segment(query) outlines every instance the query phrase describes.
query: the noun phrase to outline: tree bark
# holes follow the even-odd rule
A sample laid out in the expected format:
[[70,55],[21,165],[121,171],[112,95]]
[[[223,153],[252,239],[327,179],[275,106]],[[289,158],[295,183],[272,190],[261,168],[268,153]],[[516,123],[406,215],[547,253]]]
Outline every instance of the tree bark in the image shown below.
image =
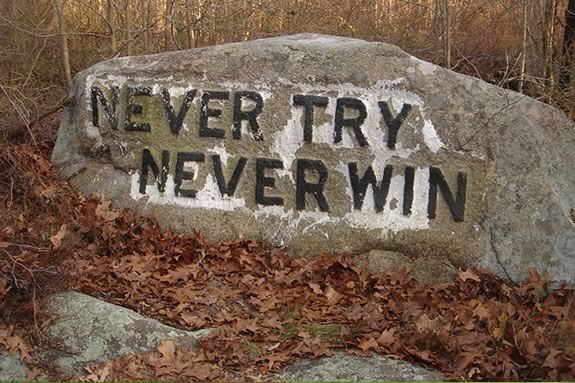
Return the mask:
[[449,5],[448,0],[442,0],[441,4],[442,20],[443,25],[442,26],[443,53],[444,66],[449,69],[451,68],[451,53],[450,30],[450,24]]
[[554,43],[553,39],[555,32],[556,0],[547,0],[545,4],[543,31],[543,40],[544,76],[546,88],[545,91],[550,92],[554,85],[553,60]]
[[149,0],[143,0],[143,3],[140,4],[143,10],[144,8],[144,13],[143,17],[144,19],[142,24],[145,29],[144,34],[144,53],[152,53],[153,51],[150,45],[151,39],[150,35],[151,17],[151,5]]
[[113,0],[107,0],[107,10],[106,17],[109,28],[110,40],[110,45],[112,53],[112,56],[116,55],[118,47],[117,46],[117,42],[116,29],[114,17],[114,5]]
[[127,55],[130,56],[132,55],[132,45],[131,16],[130,9],[129,4],[130,6],[130,0],[125,0],[124,14],[125,18],[126,38],[126,45]]
[[521,60],[519,78],[519,82],[518,89],[519,93],[523,93],[524,81],[525,81],[526,63],[527,44],[528,34],[528,10],[529,0],[522,0],[522,43]]
[[166,51],[172,50],[172,19],[173,7],[175,0],[166,0],[166,5],[164,19],[164,47]]
[[53,0],[53,4],[55,9],[59,24],[59,29],[61,37],[62,51],[63,66],[64,74],[68,88],[70,89],[72,87],[71,68],[70,70],[69,52],[67,38],[66,28],[65,23],[65,18],[63,10],[62,0]]
[[569,0],[565,15],[565,26],[563,38],[563,50],[562,54],[559,78],[559,85],[562,90],[566,90],[570,86],[572,77],[572,63],[575,38],[575,0]]
[[186,0],[185,7],[186,28],[188,48],[190,49],[194,47],[194,42],[192,26],[191,8],[191,4],[190,0]]

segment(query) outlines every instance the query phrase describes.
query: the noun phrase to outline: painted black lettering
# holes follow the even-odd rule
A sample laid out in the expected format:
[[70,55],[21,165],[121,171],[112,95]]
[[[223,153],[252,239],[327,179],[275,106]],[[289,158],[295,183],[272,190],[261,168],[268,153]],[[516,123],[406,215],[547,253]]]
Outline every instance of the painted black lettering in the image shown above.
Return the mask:
[[265,195],[265,187],[274,188],[275,186],[275,179],[272,177],[265,177],[265,169],[284,169],[283,161],[274,159],[256,158],[256,186],[255,197],[256,203],[266,206],[282,206],[284,202],[283,198],[275,196],[271,197]]
[[403,206],[403,215],[407,216],[411,215],[412,211],[413,200],[414,192],[414,184],[415,168],[408,166],[405,168],[404,181]]
[[[317,204],[322,212],[329,212],[329,207],[327,201],[324,195],[324,187],[328,177],[328,172],[323,162],[318,160],[299,159],[297,160],[296,181],[296,208],[299,210],[304,210],[306,206],[306,194],[309,193],[315,197]],[[305,180],[306,171],[314,172],[318,175],[318,179],[316,183],[311,183]]]
[[134,114],[138,114],[139,115],[143,113],[143,107],[141,104],[137,104],[133,102],[133,97],[138,96],[152,96],[152,89],[149,87],[128,87],[127,92],[127,104],[126,108],[125,129],[127,131],[134,131],[149,132],[151,128],[149,123],[137,123],[132,121],[131,119]]
[[148,179],[149,169],[151,169],[153,174],[157,181],[158,191],[162,193],[165,191],[165,187],[169,170],[169,153],[166,149],[162,151],[162,165],[160,170],[149,149],[144,149],[142,156],[142,164],[139,181],[139,192],[142,194],[146,194],[146,190]]
[[[263,104],[263,99],[260,94],[250,91],[239,91],[234,94],[234,103],[233,126],[233,139],[241,139],[241,131],[242,121],[246,120],[250,125],[253,137],[257,141],[261,141],[264,139],[257,120],[257,116],[262,112],[264,103]],[[247,111],[242,109],[242,100],[248,99],[254,102],[255,104],[254,108]]]
[[184,119],[196,94],[197,90],[190,90],[185,93],[178,113],[176,113],[171,101],[171,97],[168,89],[162,89],[162,98],[164,110],[167,117],[172,134],[178,135],[182,127]]
[[219,155],[213,155],[212,158],[214,169],[214,173],[218,186],[221,196],[227,195],[231,197],[233,196],[237,187],[239,180],[247,162],[247,158],[243,157],[240,158],[228,183],[225,182],[222,166],[221,160]]
[[438,187],[441,192],[442,196],[448,207],[454,222],[463,222],[465,209],[467,176],[466,173],[458,172],[457,181],[457,190],[455,199],[441,171],[438,168],[430,167],[429,184],[428,218],[433,219],[436,217]]
[[191,198],[195,198],[197,191],[192,189],[182,189],[182,184],[184,180],[192,180],[194,177],[194,172],[184,170],[185,164],[187,162],[204,162],[204,154],[200,153],[192,152],[179,152],[177,154],[175,172],[174,179],[175,187],[174,191],[176,196],[180,195],[184,197]]
[[118,118],[117,114],[119,101],[119,88],[116,86],[111,87],[111,95],[112,97],[111,104],[104,95],[101,89],[97,85],[92,85],[91,90],[92,122],[95,127],[99,127],[99,104],[101,104],[103,109],[112,129],[117,130],[118,126]]
[[293,101],[294,105],[303,106],[304,108],[303,138],[305,143],[311,143],[313,139],[313,131],[314,111],[314,107],[327,107],[329,99],[326,97],[310,95],[299,95],[293,95]]
[[[363,147],[368,145],[367,141],[361,129],[361,126],[367,116],[366,106],[364,104],[361,100],[353,98],[338,98],[337,100],[335,118],[335,126],[334,143],[338,143],[342,141],[342,128],[347,127],[352,128],[359,145]],[[358,117],[348,118],[344,117],[345,108],[354,109],[358,112]]]
[[223,138],[225,135],[225,130],[220,128],[209,128],[208,126],[209,118],[219,118],[222,113],[221,109],[209,108],[209,101],[214,100],[229,100],[229,92],[215,91],[207,91],[202,94],[201,102],[200,123],[199,137],[206,137]]
[[358,177],[357,163],[351,161],[348,165],[353,195],[353,202],[355,210],[361,210],[364,200],[368,185],[371,184],[373,192],[375,212],[383,212],[389,190],[393,169],[392,165],[387,165],[385,166],[382,179],[378,186],[377,179],[371,166],[368,167],[362,178]]
[[404,122],[412,108],[412,105],[408,104],[403,104],[402,108],[398,115],[394,118],[391,111],[388,103],[384,101],[381,101],[378,103],[386,125],[388,129],[387,146],[390,149],[395,149],[397,140],[398,133],[399,129]]

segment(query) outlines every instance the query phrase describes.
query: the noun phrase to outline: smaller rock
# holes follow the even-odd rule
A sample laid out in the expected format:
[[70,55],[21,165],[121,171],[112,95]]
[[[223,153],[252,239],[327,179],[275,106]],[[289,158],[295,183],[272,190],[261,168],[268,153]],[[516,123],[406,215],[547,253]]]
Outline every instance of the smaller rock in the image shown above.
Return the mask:
[[19,354],[15,354],[9,353],[5,351],[0,351],[0,381],[25,381],[29,372],[28,366],[20,359]]
[[365,267],[370,272],[380,272],[387,273],[397,271],[403,268],[407,268],[411,269],[413,266],[413,261],[409,258],[401,253],[392,251],[375,249],[354,257],[354,261],[361,267]]
[[341,352],[332,356],[313,360],[305,360],[299,361],[289,366],[281,373],[276,376],[274,380],[285,381],[329,381],[333,382],[340,381],[441,381],[446,379],[438,372],[434,371],[399,360],[390,359],[374,353],[368,357],[361,357]]
[[72,291],[54,295],[48,299],[47,312],[53,315],[54,319],[48,326],[46,334],[53,343],[62,346],[57,350],[51,350],[43,354],[43,359],[51,361],[57,371],[66,376],[71,376],[83,373],[82,368],[88,364],[95,363],[101,363],[128,354],[154,351],[162,340],[168,339],[195,350],[199,350],[199,338],[209,335],[210,330],[186,331],[167,326],[156,320],[145,317],[129,309],[102,301],[93,297]]

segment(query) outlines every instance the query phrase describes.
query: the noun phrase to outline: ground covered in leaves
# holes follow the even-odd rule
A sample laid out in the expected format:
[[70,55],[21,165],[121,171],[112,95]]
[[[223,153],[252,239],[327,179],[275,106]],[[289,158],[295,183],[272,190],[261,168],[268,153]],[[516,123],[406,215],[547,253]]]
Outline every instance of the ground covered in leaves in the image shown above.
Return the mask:
[[289,250],[250,240],[209,243],[198,233],[179,235],[159,227],[153,219],[139,217],[131,211],[111,209],[110,202],[97,196],[84,196],[56,176],[48,161],[53,136],[45,132],[54,130],[58,119],[44,125],[45,140],[0,141],[0,348],[20,353],[35,368],[32,375],[38,376],[47,366],[34,358],[34,351],[47,346],[41,330],[45,319],[40,313],[43,298],[50,293],[70,288],[125,306],[183,329],[214,328],[214,334],[202,342],[202,351],[195,353],[165,341],[151,354],[131,355],[86,369],[85,380],[119,379],[190,380],[262,380],[297,358],[330,355],[341,349],[363,355],[375,352],[428,365],[454,380],[575,380],[575,292],[570,288],[548,289],[548,279],[533,273],[522,285],[512,285],[480,270],[462,270],[454,282],[431,286],[418,285],[407,269],[390,274],[371,274],[357,267],[347,255],[323,254],[312,260],[291,257]]

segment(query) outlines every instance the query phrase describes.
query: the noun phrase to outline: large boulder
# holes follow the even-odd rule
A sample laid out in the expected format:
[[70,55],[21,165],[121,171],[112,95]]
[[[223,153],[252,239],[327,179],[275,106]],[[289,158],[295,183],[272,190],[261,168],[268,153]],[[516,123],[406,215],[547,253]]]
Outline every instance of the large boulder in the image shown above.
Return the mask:
[[131,206],[180,232],[198,229],[211,240],[247,237],[287,245],[295,255],[318,255],[322,251],[361,253],[374,249],[398,251],[411,258],[444,259],[455,268],[478,263],[503,276],[520,281],[530,268],[549,273],[554,280],[575,281],[575,232],[571,212],[575,205],[575,126],[560,111],[528,97],[424,62],[391,45],[341,37],[303,34],[148,56],[118,58],[97,64],[76,76],[52,158],[61,173],[85,192],[103,192],[117,206]]

